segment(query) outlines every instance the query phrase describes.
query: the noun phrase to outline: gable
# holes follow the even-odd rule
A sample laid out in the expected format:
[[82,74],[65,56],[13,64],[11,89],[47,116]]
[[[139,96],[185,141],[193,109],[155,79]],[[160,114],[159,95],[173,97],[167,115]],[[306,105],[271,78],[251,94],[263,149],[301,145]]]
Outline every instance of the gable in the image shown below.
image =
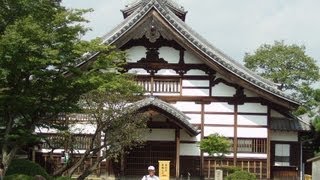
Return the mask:
[[[158,48],[158,41],[164,40],[165,44],[179,50],[180,47],[192,53],[193,56],[197,57],[212,70],[215,71],[228,78],[230,82],[237,84],[262,97],[274,103],[290,109],[296,108],[299,104],[294,100],[278,90],[274,84],[256,75],[214,47],[198,34],[189,27],[170,10],[164,2],[157,0],[151,0],[143,6],[137,9],[129,16],[116,28],[104,37],[104,43],[115,45],[121,49],[126,49],[130,48],[130,41],[135,41],[136,44],[141,45],[150,46],[154,48]],[[149,42],[142,42],[141,40],[144,36]]]

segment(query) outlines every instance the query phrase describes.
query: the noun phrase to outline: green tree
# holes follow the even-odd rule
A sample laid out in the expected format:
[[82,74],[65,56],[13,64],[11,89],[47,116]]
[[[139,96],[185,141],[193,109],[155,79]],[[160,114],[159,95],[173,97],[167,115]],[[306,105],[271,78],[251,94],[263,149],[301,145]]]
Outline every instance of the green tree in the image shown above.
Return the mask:
[[[91,165],[86,167],[81,173],[78,179],[84,179],[94,171],[103,160],[117,159],[129,149],[134,146],[144,142],[143,139],[147,119],[142,113],[138,112],[132,107],[127,105],[141,99],[143,92],[141,87],[137,86],[130,76],[124,74],[120,75],[114,74],[114,77],[106,74],[104,78],[108,78],[108,83],[82,96],[81,95],[80,103],[83,108],[82,113],[90,116],[85,123],[95,127],[94,133],[89,135],[91,138],[89,146],[84,154],[82,154],[80,160],[73,161],[72,157],[73,151],[77,147],[72,147],[77,143],[84,143],[72,141],[68,143],[68,150],[71,154],[70,161],[63,167],[55,172],[54,175],[58,176],[65,172],[71,177],[77,168],[83,165],[84,161],[97,155],[98,159]],[[68,126],[72,126],[78,122],[74,122]]]
[[231,145],[230,141],[225,137],[216,133],[215,134],[211,134],[211,135],[205,138],[200,141],[200,147],[201,151],[202,151],[209,154],[211,156],[218,157],[222,157],[227,154],[229,154],[230,149]]
[[290,45],[286,45],[283,41],[275,41],[272,45],[268,44],[264,44],[259,47],[253,54],[246,53],[244,58],[245,66],[250,69],[254,71],[258,74],[272,81],[277,84],[279,90],[286,91],[294,95],[299,96],[300,99],[305,100],[301,96],[301,88],[308,87],[320,79],[319,68],[315,60],[306,54],[304,46],[299,46],[294,44]]
[[[59,127],[61,123],[58,124],[51,120],[56,118],[59,113],[67,113],[81,111],[78,102],[83,94],[107,84],[110,78],[118,78],[113,74],[104,72],[99,69],[102,65],[113,69],[125,62],[125,55],[108,46],[100,45],[99,40],[87,41],[81,40],[81,36],[85,34],[88,29],[83,26],[83,23],[88,22],[83,18],[83,14],[91,10],[79,10],[67,9],[60,4],[61,0],[2,0],[0,3],[0,128],[0,141],[2,160],[6,170],[19,148],[32,144],[38,139],[33,134],[35,127]],[[91,54],[82,55],[87,52],[100,52],[100,56],[95,63],[86,66],[87,72],[75,66]],[[105,79],[99,77],[100,75],[110,77]]]

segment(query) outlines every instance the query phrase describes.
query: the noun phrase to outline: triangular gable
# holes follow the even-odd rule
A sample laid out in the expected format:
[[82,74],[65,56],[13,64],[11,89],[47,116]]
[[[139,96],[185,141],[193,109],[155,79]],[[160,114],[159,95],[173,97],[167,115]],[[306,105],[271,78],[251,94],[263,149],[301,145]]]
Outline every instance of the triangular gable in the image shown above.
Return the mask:
[[[256,93],[274,103],[291,109],[296,108],[299,104],[294,98],[287,95],[281,91],[278,90],[275,84],[257,75],[213,46],[193,30],[184,22],[171,11],[169,7],[167,7],[165,1],[159,0],[151,0],[143,6],[139,7],[118,26],[108,34],[103,37],[103,43],[113,45],[120,47],[130,40],[130,35],[132,39],[134,33],[136,29],[143,25],[146,19],[153,18],[160,27],[161,28],[165,28],[160,32],[162,36],[169,36],[171,37],[185,48],[191,50],[210,67],[219,73],[226,77],[228,77],[231,82],[236,83]],[[99,53],[89,56],[89,60],[80,64],[80,66],[84,64]]]

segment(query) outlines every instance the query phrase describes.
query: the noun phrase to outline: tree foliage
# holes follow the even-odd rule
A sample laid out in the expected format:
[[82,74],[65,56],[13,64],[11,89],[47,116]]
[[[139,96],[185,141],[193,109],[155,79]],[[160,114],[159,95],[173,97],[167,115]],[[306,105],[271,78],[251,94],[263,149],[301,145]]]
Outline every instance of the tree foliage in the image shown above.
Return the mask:
[[[99,40],[87,41],[82,40],[81,36],[85,34],[88,29],[82,25],[87,22],[82,16],[91,10],[81,10],[67,9],[60,4],[61,0],[2,0],[0,3],[0,128],[0,137],[2,160],[6,170],[11,161],[19,148],[33,143],[38,139],[33,134],[35,127],[59,127],[61,123],[57,124],[52,120],[56,118],[59,113],[65,113],[76,112],[81,110],[77,103],[82,95],[92,90],[102,87],[107,87],[111,88],[115,85],[107,83],[111,79],[117,79],[117,75],[109,73],[100,69],[103,65],[105,69],[114,69],[125,62],[125,53],[117,52],[113,47],[101,45]],[[82,55],[88,52],[100,52],[100,56],[95,63],[87,65],[85,71],[76,67],[79,62],[83,61],[86,57]]]
[[319,68],[315,60],[306,54],[304,46],[299,46],[294,44],[290,45],[286,45],[283,41],[275,41],[272,45],[268,44],[264,44],[259,47],[253,54],[246,53],[244,58],[245,66],[250,69],[262,76],[278,84],[278,88],[283,91],[286,91],[292,94],[297,95],[301,98],[301,88],[308,87],[320,79]]
[[230,141],[225,137],[216,133],[205,138],[200,141],[200,149],[204,152],[208,153],[210,156],[221,157],[229,153],[229,152],[231,145]]
[[[86,125],[95,127],[94,133],[89,133],[83,132],[82,134],[90,137],[90,143],[85,152],[81,157],[80,160],[73,160],[73,154],[77,148],[76,145],[84,142],[76,142],[73,137],[74,135],[72,131],[67,132],[63,142],[64,146],[63,147],[71,154],[70,161],[61,168],[55,171],[54,175],[58,176],[65,172],[70,176],[72,176],[76,169],[83,164],[85,160],[92,158],[94,156],[98,156],[98,158],[91,166],[87,166],[82,172],[78,179],[83,179],[93,172],[103,160],[116,160],[130,148],[143,142],[144,128],[146,124],[146,119],[144,115],[136,111],[130,104],[142,98],[143,91],[141,87],[136,85],[133,80],[128,74],[104,73],[103,75],[95,77],[109,80],[104,84],[97,89],[89,92],[81,96],[79,103],[82,108],[80,113],[88,115],[88,119],[85,123]],[[79,122],[69,122],[67,127],[72,127]],[[59,146],[54,148],[61,148],[61,144],[56,144]]]

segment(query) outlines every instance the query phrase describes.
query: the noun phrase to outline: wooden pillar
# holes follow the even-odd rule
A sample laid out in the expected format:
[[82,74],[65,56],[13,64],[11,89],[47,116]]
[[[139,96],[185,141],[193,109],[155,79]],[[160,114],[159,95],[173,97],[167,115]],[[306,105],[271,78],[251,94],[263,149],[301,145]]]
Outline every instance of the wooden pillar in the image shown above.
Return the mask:
[[178,127],[175,132],[176,149],[176,179],[178,180],[180,175],[180,130]]
[[[204,112],[205,108],[203,102],[201,105],[201,141],[204,137]],[[200,177],[203,178],[204,178],[204,154],[201,150],[200,163]]]
[[238,128],[238,107],[237,103],[235,103],[234,108],[234,137],[233,142],[234,140],[233,147],[233,151],[234,155],[233,162],[234,166],[237,166],[237,155],[238,141],[237,134],[238,130],[237,132]]
[[271,147],[270,132],[271,134],[270,126],[271,114],[271,110],[269,106],[268,105],[267,120],[268,127],[267,138],[267,179],[270,179],[271,177]]

